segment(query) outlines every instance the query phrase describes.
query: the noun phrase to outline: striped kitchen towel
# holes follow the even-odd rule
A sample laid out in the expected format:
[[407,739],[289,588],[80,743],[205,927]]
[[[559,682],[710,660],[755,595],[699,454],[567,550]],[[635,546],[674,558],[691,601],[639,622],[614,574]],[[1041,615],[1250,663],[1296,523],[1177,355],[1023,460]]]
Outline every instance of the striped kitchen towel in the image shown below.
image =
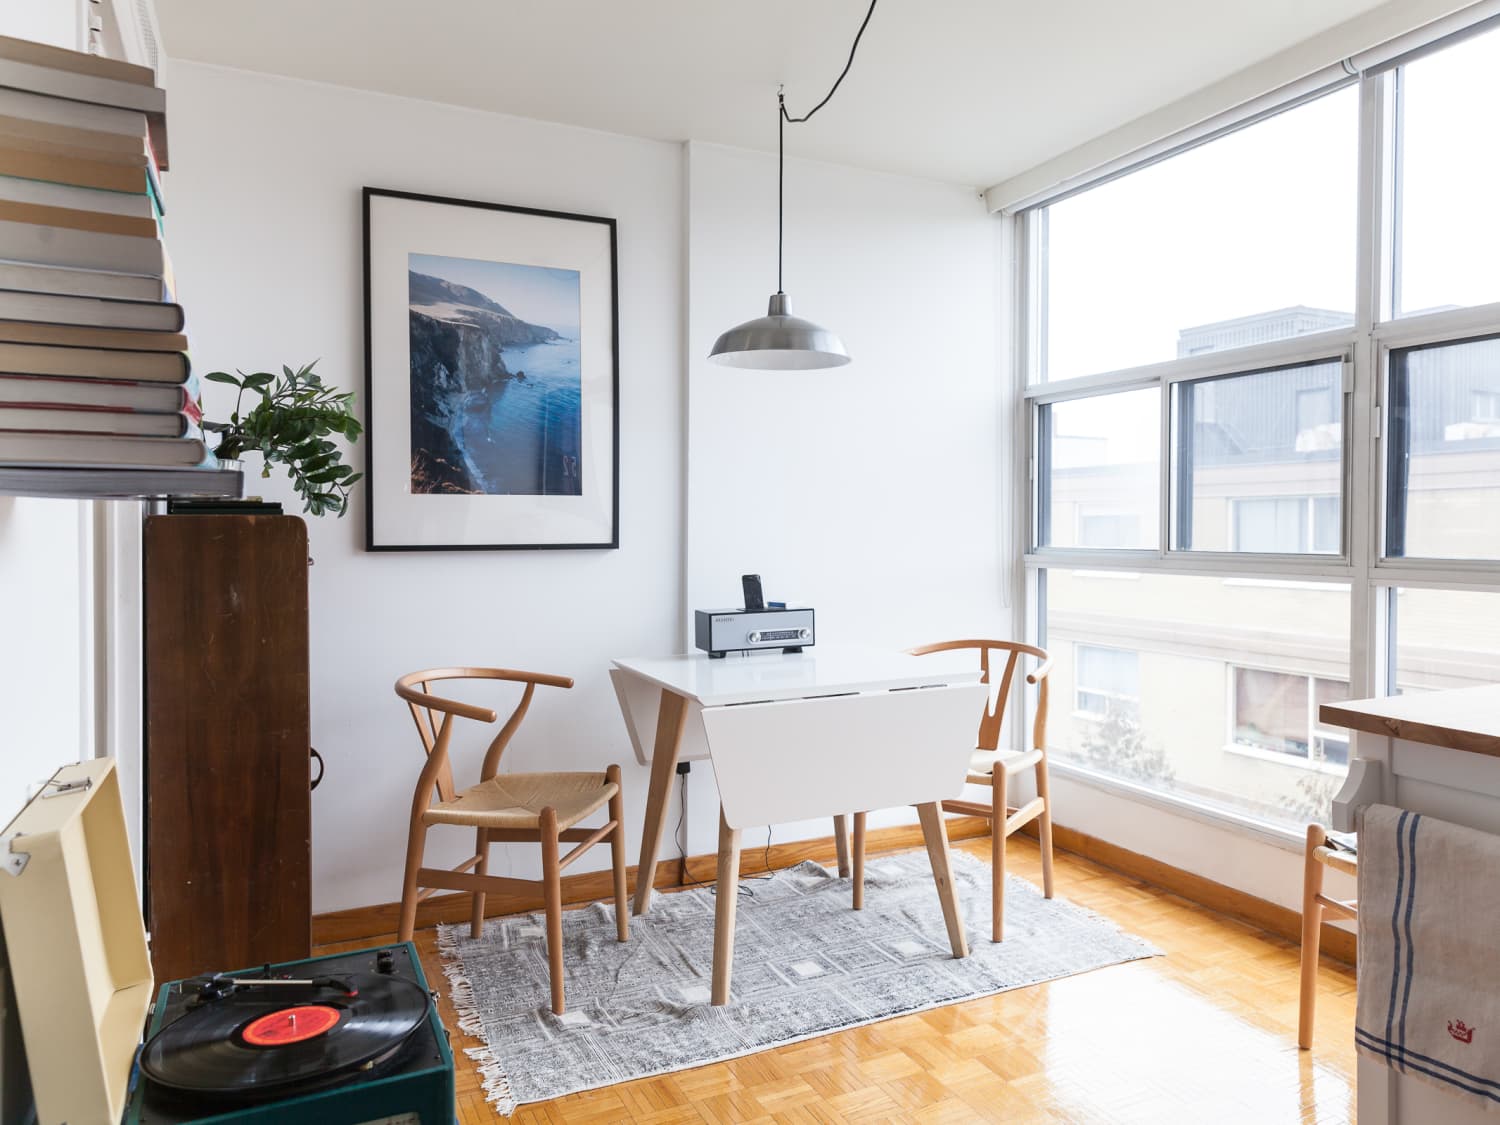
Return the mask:
[[1438,1086],[1474,1104],[1500,1110],[1500,864],[1500,837],[1389,806],[1373,805],[1364,809],[1359,828],[1358,897],[1358,970],[1356,1047],[1365,1055],[1399,1071]]

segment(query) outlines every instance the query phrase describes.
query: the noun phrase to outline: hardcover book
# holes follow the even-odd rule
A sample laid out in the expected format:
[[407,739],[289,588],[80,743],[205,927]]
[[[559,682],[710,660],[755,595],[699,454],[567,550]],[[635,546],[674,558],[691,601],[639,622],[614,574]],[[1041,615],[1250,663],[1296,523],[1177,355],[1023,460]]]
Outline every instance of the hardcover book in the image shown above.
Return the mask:
[[0,370],[8,373],[110,379],[182,384],[186,380],[191,368],[188,356],[181,352],[160,352],[0,342]]

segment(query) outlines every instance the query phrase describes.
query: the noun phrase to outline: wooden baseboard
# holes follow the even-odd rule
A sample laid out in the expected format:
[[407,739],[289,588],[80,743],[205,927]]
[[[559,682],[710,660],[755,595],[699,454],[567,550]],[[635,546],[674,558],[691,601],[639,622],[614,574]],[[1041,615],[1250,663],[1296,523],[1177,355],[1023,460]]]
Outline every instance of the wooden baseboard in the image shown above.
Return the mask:
[[[377,937],[396,932],[401,904],[393,902],[318,914],[313,919],[313,946]],[[809,859],[824,863],[836,860],[835,838],[831,835],[759,848],[745,847],[741,859],[742,877],[790,867]],[[613,895],[612,874],[608,869],[562,877],[564,905],[608,900]],[[422,928],[442,922],[466,921],[470,915],[470,894],[436,894],[418,906],[417,927]],[[485,900],[487,917],[542,910],[543,904],[540,882],[534,890],[490,893]],[[872,852],[914,848],[924,844],[919,824],[872,829],[867,836],[867,851]],[[967,816],[947,819],[949,840],[961,840],[988,835],[989,821],[981,817]],[[689,857],[686,864],[686,881],[714,882],[718,857],[713,853]],[[666,890],[678,886],[679,864],[676,856],[660,860],[653,886]],[[637,867],[629,867],[629,883],[632,894],[637,880]]]
[[[1059,848],[1296,943],[1300,942],[1300,913],[1068,827],[1054,825],[1054,845]],[[313,944],[320,945],[378,937],[396,932],[400,903],[393,902],[320,914],[313,918]],[[810,860],[829,864],[837,857],[832,835],[742,851],[741,872],[747,877]],[[563,901],[569,905],[605,900],[613,894],[611,872],[606,870],[563,877]],[[465,893],[435,895],[418,906],[417,926],[468,920],[471,900]],[[866,842],[870,852],[920,847],[923,842],[919,824],[872,829]],[[487,917],[543,909],[540,884],[533,891],[490,893],[485,904]],[[1352,966],[1356,959],[1356,939],[1354,933],[1325,924],[1321,949],[1327,955]],[[988,835],[989,825],[985,817],[967,816],[947,820],[949,839],[962,840]],[[716,856],[711,853],[687,858],[686,880],[712,883],[716,872]],[[679,861],[674,857],[660,861],[654,885],[660,890],[678,886]],[[1037,827],[1034,821],[1019,831],[1035,838]],[[630,888],[635,887],[637,868],[629,867]]]
[[[1299,912],[1132,851],[1074,829],[1054,824],[1054,846],[1223,914],[1300,944],[1301,938],[1301,916]],[[1325,923],[1321,941],[1321,953],[1353,966],[1356,961],[1356,934]],[[1035,838],[1037,825],[1034,821],[1020,830]]]

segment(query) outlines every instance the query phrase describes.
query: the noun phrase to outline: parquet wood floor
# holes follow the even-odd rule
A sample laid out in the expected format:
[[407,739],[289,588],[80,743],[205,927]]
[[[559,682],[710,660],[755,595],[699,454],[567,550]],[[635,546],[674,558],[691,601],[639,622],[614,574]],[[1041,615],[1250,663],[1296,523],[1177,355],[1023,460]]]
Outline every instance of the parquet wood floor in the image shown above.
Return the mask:
[[[1354,1121],[1354,971],[1325,958],[1321,972],[1316,1047],[1309,1053],[1296,1049],[1298,950],[1290,943],[1068,853],[1058,853],[1058,893],[1107,916],[1165,951],[1166,955],[838,1033],[743,1058],[520,1107],[512,1121],[524,1123],[723,1123],[964,1122],[1323,1123]],[[487,1125],[501,1119],[485,1101],[474,1069],[461,1049],[477,1042],[456,1030],[457,1019],[445,998],[440,1004],[457,1056],[457,1116],[461,1125]],[[1039,853],[1030,838],[1012,837],[1010,871],[1040,884]],[[442,987],[434,929],[418,931],[417,943],[429,976]],[[987,839],[957,845],[988,859]],[[327,953],[388,938],[320,948]]]

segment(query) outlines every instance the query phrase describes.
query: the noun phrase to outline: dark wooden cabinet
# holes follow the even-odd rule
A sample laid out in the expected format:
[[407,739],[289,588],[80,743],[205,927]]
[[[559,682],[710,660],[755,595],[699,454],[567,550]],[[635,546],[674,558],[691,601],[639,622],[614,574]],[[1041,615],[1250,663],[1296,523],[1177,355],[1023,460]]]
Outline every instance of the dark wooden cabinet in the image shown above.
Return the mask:
[[306,525],[290,515],[192,515],[149,516],[145,525],[145,898],[157,981],[309,956],[311,939],[310,868],[308,557]]

